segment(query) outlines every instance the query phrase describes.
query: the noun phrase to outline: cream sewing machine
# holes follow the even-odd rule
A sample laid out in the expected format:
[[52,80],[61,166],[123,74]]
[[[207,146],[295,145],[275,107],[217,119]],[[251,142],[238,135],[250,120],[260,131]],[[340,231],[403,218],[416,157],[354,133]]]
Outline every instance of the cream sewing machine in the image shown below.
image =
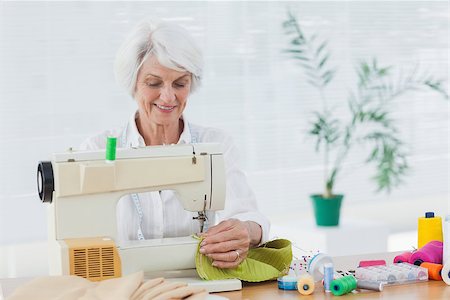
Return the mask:
[[[96,281],[117,277],[142,270],[147,272],[195,269],[195,256],[198,241],[191,237],[169,238],[117,243],[116,205],[120,198],[127,194],[163,190],[174,190],[186,211],[198,212],[199,228],[203,228],[207,211],[223,210],[225,202],[225,173],[223,157],[218,144],[195,144],[190,145],[155,146],[132,149],[117,149],[116,161],[105,161],[105,150],[92,152],[70,151],[64,153],[54,154],[51,162],[40,162],[38,168],[38,188],[41,201],[48,202],[49,256],[49,267],[51,275],[77,275]],[[235,281],[233,289],[240,288]]]

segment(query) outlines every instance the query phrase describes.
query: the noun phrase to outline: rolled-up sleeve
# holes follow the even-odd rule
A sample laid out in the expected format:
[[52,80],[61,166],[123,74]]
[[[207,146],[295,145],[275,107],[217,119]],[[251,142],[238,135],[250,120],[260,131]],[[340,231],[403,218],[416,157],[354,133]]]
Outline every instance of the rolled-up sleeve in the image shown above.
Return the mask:
[[270,221],[259,211],[255,194],[249,185],[245,174],[239,166],[239,152],[230,137],[225,137],[223,144],[223,149],[226,173],[226,194],[225,209],[216,213],[217,222],[228,219],[233,218],[243,221],[252,221],[260,225],[262,230],[261,244],[269,240]]

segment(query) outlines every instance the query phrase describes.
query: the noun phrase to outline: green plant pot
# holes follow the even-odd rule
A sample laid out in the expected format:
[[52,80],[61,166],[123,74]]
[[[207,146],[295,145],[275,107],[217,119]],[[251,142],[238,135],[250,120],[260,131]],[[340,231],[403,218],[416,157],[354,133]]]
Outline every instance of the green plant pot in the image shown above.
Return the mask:
[[339,223],[340,211],[341,203],[344,195],[335,195],[331,198],[325,198],[321,195],[310,195],[313,205],[316,223],[319,226],[337,226]]

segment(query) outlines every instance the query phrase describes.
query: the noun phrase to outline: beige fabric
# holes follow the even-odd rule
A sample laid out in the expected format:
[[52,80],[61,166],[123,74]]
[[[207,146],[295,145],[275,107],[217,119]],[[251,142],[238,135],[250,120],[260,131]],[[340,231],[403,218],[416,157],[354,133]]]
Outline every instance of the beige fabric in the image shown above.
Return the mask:
[[176,289],[181,287],[188,286],[184,283],[178,282],[163,282],[146,293],[146,294],[142,299],[142,300],[146,300],[153,299],[158,296],[174,289]]
[[155,279],[149,280],[141,284],[141,286],[135,292],[132,296],[132,300],[142,300],[142,299],[147,292],[148,291],[158,285],[162,283],[165,280],[162,278],[157,278]]
[[203,288],[195,287],[184,286],[179,288],[170,290],[165,293],[162,294],[152,299],[157,300],[178,299],[185,299],[194,294],[203,293],[206,295]]
[[208,292],[204,291],[203,292],[197,293],[190,296],[185,299],[189,300],[203,300],[207,298],[208,294]]
[[139,272],[124,277],[107,280],[99,282],[92,282],[86,279],[75,276],[50,276],[37,278],[26,284],[18,288],[7,300],[101,300],[144,300],[155,299],[159,300],[180,299],[198,300],[206,298],[207,292],[202,288],[188,286],[184,283],[178,282],[168,282],[161,278],[152,279],[147,281],[143,280],[143,272]]

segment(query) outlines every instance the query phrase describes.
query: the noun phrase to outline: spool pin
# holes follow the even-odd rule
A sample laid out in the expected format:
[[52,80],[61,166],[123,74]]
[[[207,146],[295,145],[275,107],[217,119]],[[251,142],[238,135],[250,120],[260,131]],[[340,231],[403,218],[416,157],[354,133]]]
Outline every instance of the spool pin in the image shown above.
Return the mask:
[[109,137],[111,136],[107,137],[106,149],[106,153],[105,156],[107,162],[111,162],[115,161],[116,157],[116,148],[117,138],[115,137]]

